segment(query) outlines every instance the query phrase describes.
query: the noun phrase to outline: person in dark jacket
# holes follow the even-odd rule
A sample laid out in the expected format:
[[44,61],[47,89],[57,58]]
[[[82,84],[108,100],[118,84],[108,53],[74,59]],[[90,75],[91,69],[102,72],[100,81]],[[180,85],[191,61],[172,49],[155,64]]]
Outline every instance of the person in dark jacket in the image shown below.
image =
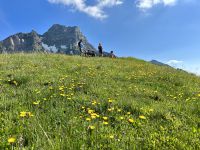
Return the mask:
[[99,52],[99,56],[102,57],[103,57],[103,48],[100,42],[98,48]]
[[110,54],[110,58],[116,58],[116,57],[113,51],[111,51]]
[[81,38],[80,41],[78,42],[78,46],[81,56],[83,52],[83,47],[82,40]]

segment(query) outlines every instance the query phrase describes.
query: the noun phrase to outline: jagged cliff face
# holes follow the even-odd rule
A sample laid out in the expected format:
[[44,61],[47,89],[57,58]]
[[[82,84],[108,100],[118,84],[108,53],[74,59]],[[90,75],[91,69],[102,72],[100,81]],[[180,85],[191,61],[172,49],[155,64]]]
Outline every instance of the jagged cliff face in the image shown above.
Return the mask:
[[44,51],[44,49],[41,45],[41,38],[39,34],[38,34],[34,31],[33,31],[29,33],[19,33],[11,36],[2,41],[1,50],[3,52],[11,53],[23,51],[23,52],[40,51]]
[[0,52],[5,52],[9,53],[18,52],[24,51],[23,52],[41,51],[45,51],[57,53],[64,53],[68,54],[72,52],[72,53],[77,54],[79,53],[77,45],[78,41],[81,39],[83,40],[84,48],[87,50],[91,50],[96,51],[96,49],[89,43],[88,42],[85,36],[83,35],[78,27],[68,27],[56,24],[55,23],[48,31],[42,35],[39,35],[37,32],[33,31],[29,33],[19,33],[11,36],[0,42]]
[[70,53],[70,51],[73,51],[74,53],[78,52],[78,49],[77,44],[80,39],[82,39],[86,50],[94,50],[95,52],[95,48],[90,44],[88,42],[86,38],[81,32],[79,28],[75,26],[76,27],[66,27],[61,25],[55,24],[45,33],[43,35],[42,44],[45,49],[48,49],[49,46],[52,50],[52,51],[62,53]]

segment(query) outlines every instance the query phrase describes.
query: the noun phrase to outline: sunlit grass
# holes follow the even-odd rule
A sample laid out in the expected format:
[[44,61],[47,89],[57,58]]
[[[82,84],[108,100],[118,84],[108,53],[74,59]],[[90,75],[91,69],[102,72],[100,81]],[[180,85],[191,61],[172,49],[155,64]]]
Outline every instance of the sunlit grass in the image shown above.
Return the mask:
[[76,56],[57,55],[49,54],[14,54],[12,55],[0,55],[0,149],[35,149],[56,150],[79,149],[166,149],[200,149],[199,139],[200,135],[200,78],[194,75],[166,67],[162,67],[150,64],[144,61],[131,58],[112,59],[108,58],[88,58]]

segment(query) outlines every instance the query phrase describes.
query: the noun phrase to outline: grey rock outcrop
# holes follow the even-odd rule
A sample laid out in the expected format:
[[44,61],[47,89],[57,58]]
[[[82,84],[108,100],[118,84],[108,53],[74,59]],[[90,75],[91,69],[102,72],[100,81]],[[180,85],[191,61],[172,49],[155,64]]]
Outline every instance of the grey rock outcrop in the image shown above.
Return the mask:
[[39,34],[36,33],[38,32],[33,31],[29,33],[18,33],[7,38],[1,42],[1,51],[4,52],[8,53],[21,52],[41,51],[44,51],[44,49],[41,45],[41,38]]

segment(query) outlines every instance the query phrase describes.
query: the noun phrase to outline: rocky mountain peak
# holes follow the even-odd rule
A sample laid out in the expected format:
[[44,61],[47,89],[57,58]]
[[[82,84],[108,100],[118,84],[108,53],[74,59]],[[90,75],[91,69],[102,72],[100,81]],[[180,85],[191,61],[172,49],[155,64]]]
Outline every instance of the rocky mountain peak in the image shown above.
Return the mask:
[[39,36],[39,34],[34,30],[33,30],[29,33],[34,36]]
[[47,32],[48,33],[54,32],[59,33],[63,33],[64,31],[64,33],[69,31],[80,32],[80,31],[79,27],[75,26],[70,27],[72,26],[67,27],[63,25],[57,24],[55,24],[51,26]]
[[83,43],[86,50],[90,50],[95,51],[97,50],[87,41],[87,39],[80,30],[77,26],[69,27],[62,25],[58,24],[54,24],[49,28],[47,32],[46,32],[42,35],[38,34],[35,30],[33,30],[29,33],[18,33],[9,37],[2,41],[0,41],[0,53],[3,52],[9,52],[7,53],[13,52],[17,52],[22,51],[26,52],[37,51],[46,51],[58,53],[64,53],[68,54],[72,52],[75,54],[79,53],[77,46],[78,41],[81,39],[83,40]]
[[[45,48],[46,47],[48,50],[47,46],[50,47],[54,47],[54,53],[55,51],[62,53],[70,53],[70,51],[74,51],[72,52],[76,53],[78,52],[77,44],[80,39],[82,39],[86,49],[89,50],[94,50],[95,52],[95,48],[90,44],[88,42],[86,38],[82,33],[79,28],[79,27],[76,26],[70,27],[71,26],[67,27],[62,25],[56,24],[55,24],[45,33],[44,33],[42,37],[43,37],[42,41]],[[56,47],[56,50],[55,49]]]

